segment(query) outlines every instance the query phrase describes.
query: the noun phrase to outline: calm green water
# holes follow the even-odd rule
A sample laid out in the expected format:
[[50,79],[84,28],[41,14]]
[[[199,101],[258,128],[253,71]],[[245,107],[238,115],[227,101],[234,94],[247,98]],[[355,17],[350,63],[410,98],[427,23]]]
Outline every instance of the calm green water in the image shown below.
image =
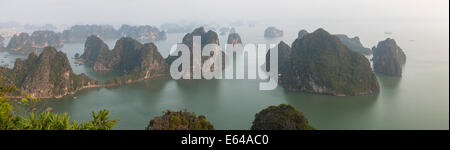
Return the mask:
[[[338,97],[309,94],[285,91],[281,86],[272,91],[258,91],[259,80],[191,80],[177,81],[166,79],[153,79],[138,83],[112,88],[102,88],[85,90],[75,95],[78,98],[69,97],[57,100],[49,100],[48,105],[55,108],[55,112],[68,112],[75,120],[85,120],[90,119],[90,112],[105,109],[111,110],[111,117],[120,117],[120,122],[115,129],[143,129],[153,117],[161,115],[164,110],[170,109],[175,110],[186,109],[197,114],[203,114],[212,122],[217,129],[249,129],[256,113],[269,106],[285,103],[293,105],[304,113],[315,128],[322,129],[449,129],[449,35],[448,22],[442,22],[416,23],[412,22],[402,23],[329,23],[323,22],[307,23],[291,23],[281,24],[277,26],[285,31],[285,36],[279,39],[267,40],[263,38],[264,24],[254,28],[244,27],[238,27],[237,31],[245,42],[277,44],[281,39],[291,44],[300,29],[312,30],[321,27],[332,33],[343,33],[352,36],[358,35],[365,46],[371,47],[379,41],[392,36],[407,54],[407,60],[402,78],[389,77],[377,74],[382,89],[379,94],[370,96]],[[168,34],[168,40],[156,43],[162,56],[168,56],[171,45],[180,42],[184,34]],[[85,67],[72,64],[75,73],[85,73],[94,78],[103,81],[113,75],[109,74],[96,74]],[[72,63],[74,54],[83,52],[83,43],[65,45],[61,50],[67,53]],[[226,36],[220,36],[220,44],[226,43]],[[111,49],[116,40],[107,41]],[[384,32],[392,32],[392,35],[385,35]]]

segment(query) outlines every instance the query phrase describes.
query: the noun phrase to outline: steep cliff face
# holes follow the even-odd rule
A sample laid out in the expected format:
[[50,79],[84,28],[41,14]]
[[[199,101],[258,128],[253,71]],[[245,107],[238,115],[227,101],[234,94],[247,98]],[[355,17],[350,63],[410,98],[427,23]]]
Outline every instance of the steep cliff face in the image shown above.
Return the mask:
[[1,67],[0,71],[1,75],[6,77],[22,91],[39,98],[58,98],[63,96],[72,94],[81,89],[98,85],[98,81],[91,79],[84,74],[78,75],[73,73],[66,55],[62,52],[58,52],[54,47],[45,47],[42,53],[38,56],[32,52],[26,60],[17,59],[13,69],[10,69]]
[[177,112],[169,110],[165,112],[163,116],[154,117],[154,119],[150,121],[149,125],[146,128],[146,130],[214,130],[214,128],[212,124],[208,121],[207,121],[205,116],[201,115],[197,117],[195,113],[191,113],[186,111],[179,111]]
[[318,29],[312,33],[304,36],[303,38],[295,40],[292,46],[291,58],[287,64],[287,69],[280,71],[279,84],[289,90],[313,93],[342,96],[361,95],[377,93],[379,92],[379,84],[372,70],[371,70],[369,61],[361,54],[351,50],[346,46],[335,36],[331,35],[323,29]]
[[[292,50],[291,49],[285,42],[281,41],[280,42],[277,46],[278,46],[278,70],[279,74],[286,72],[286,69],[290,69],[288,68],[290,64]],[[266,70],[269,70],[270,66],[270,49],[266,54]]]
[[32,52],[39,52],[45,47],[50,46],[58,48],[63,46],[64,44],[61,34],[53,32],[54,31],[34,31],[31,36],[27,33],[22,33],[18,35],[14,35],[10,40],[8,45],[7,48],[10,52],[22,53],[23,54],[28,54]]
[[251,130],[313,130],[314,128],[310,126],[307,119],[303,114],[303,113],[299,111],[290,105],[282,104],[278,106],[271,106],[261,111],[255,115],[255,119],[251,127]]
[[406,56],[402,49],[397,45],[394,39],[387,38],[387,39],[378,43],[377,47],[372,48],[373,54],[373,65],[374,71],[380,73],[391,76],[399,76],[399,78],[402,74],[402,67],[406,62]]
[[[196,36],[200,36],[201,38],[201,46],[202,50],[200,51],[203,51],[204,46],[208,45],[209,44],[217,44],[217,45],[213,51],[215,52],[213,53],[221,53],[222,55],[222,69],[224,68],[225,56],[225,52],[221,51],[218,45],[220,44],[219,41],[218,36],[216,32],[209,30],[207,33],[203,27],[198,27],[200,28],[193,29],[195,30],[191,33],[186,34],[183,38],[182,43],[186,45],[189,49],[190,53],[190,59],[191,69],[190,73],[192,78],[192,76],[193,70],[195,66],[192,64],[199,64],[201,67],[205,61],[214,58],[211,56],[202,56],[201,58],[201,62],[197,62],[197,60],[193,60],[193,37]],[[181,56],[170,56],[166,58],[166,62],[170,65],[175,60],[179,58]],[[211,68],[212,71],[215,68]]]
[[305,30],[300,30],[298,33],[298,37],[296,38],[300,39],[304,37],[305,35],[310,34]]
[[94,71],[112,71],[121,74],[121,77],[113,78],[110,82],[118,84],[132,82],[138,80],[142,80],[154,77],[164,76],[168,75],[168,66],[163,58],[158,51],[156,46],[152,43],[142,44],[134,39],[127,37],[122,38],[116,42],[115,47],[111,50],[109,50],[105,43],[95,36],[92,36],[87,39],[85,46],[85,51],[80,58],[85,59],[85,62],[92,67]]
[[84,53],[79,57],[83,59],[84,59],[85,63],[89,65],[94,65],[97,59],[97,58],[100,54],[104,55],[109,53],[109,47],[101,39],[94,35],[90,36],[89,36],[86,41],[84,47]]
[[350,38],[346,35],[342,34],[336,34],[336,35],[342,42],[345,45],[352,50],[356,52],[358,52],[364,55],[368,55],[372,54],[372,51],[368,48],[364,47],[360,41],[359,37],[355,36],[357,37]]
[[268,27],[265,31],[264,33],[264,37],[267,38],[273,38],[282,37],[283,35],[283,31],[278,29],[274,27]]

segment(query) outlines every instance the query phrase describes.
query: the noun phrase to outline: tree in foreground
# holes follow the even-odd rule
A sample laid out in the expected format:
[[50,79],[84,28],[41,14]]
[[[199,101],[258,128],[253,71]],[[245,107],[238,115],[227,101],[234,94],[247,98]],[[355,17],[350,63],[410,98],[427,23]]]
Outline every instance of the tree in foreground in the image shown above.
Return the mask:
[[214,128],[212,124],[208,121],[207,121],[205,116],[201,115],[197,117],[194,113],[187,112],[186,110],[178,111],[174,111],[168,110],[164,112],[163,111],[164,115],[156,117],[155,116],[153,120],[151,120],[149,124],[146,128],[146,130],[214,130]]
[[2,81],[0,76],[0,130],[109,130],[113,128],[120,119],[109,119],[109,110],[100,110],[97,114],[94,112],[91,113],[93,120],[79,123],[76,120],[70,121],[70,116],[66,113],[54,113],[46,111],[39,111],[37,104],[39,104],[39,99],[26,94],[27,98],[17,99],[9,99],[7,95],[13,92],[17,91],[15,86],[5,85],[1,83]]
[[293,106],[285,104],[281,104],[278,106],[271,106],[261,111],[255,115],[255,119],[251,127],[251,130],[314,130],[314,128],[309,125],[308,121],[304,115],[303,117],[303,113],[293,107]]

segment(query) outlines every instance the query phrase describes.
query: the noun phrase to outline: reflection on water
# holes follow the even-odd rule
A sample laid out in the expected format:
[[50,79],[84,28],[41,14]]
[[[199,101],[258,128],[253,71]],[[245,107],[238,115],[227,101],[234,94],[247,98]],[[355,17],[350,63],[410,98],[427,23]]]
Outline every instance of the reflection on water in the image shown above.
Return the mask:
[[[299,94],[295,92],[285,91],[285,97],[289,104],[293,104],[297,108],[304,112],[304,114],[308,117],[311,124],[318,129],[327,129],[329,125],[333,125],[333,127],[343,129],[363,129],[361,126],[363,125],[365,129],[370,128],[372,123],[373,125],[375,120],[366,117],[370,117],[373,112],[374,107],[373,106],[378,98],[378,94],[366,96],[359,96],[339,97],[322,95],[308,94]],[[313,118],[324,118],[326,116],[327,120],[319,121]],[[364,120],[364,122],[358,121],[360,120]],[[358,122],[354,124],[350,122]]]
[[387,76],[382,74],[376,73],[376,76],[379,82],[380,86],[382,86],[384,88],[388,88],[392,90],[394,90],[400,85],[402,77],[401,79],[401,77],[397,77]]

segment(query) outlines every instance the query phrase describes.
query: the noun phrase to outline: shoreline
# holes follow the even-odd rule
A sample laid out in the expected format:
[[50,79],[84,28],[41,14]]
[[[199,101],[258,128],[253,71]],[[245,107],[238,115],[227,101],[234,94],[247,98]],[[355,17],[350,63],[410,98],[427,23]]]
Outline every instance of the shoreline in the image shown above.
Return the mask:
[[[129,84],[140,82],[144,81],[149,79],[162,78],[168,77],[168,74],[158,74],[160,75],[156,75],[146,78],[142,78],[134,80],[129,80],[125,82],[121,83],[106,83],[96,84],[84,86],[62,95],[53,96],[37,97],[40,99],[61,99],[65,97],[75,95],[79,92],[86,89],[103,88],[112,87]],[[26,96],[22,95],[18,96],[7,96],[8,98],[13,99],[17,99],[26,98]]]

